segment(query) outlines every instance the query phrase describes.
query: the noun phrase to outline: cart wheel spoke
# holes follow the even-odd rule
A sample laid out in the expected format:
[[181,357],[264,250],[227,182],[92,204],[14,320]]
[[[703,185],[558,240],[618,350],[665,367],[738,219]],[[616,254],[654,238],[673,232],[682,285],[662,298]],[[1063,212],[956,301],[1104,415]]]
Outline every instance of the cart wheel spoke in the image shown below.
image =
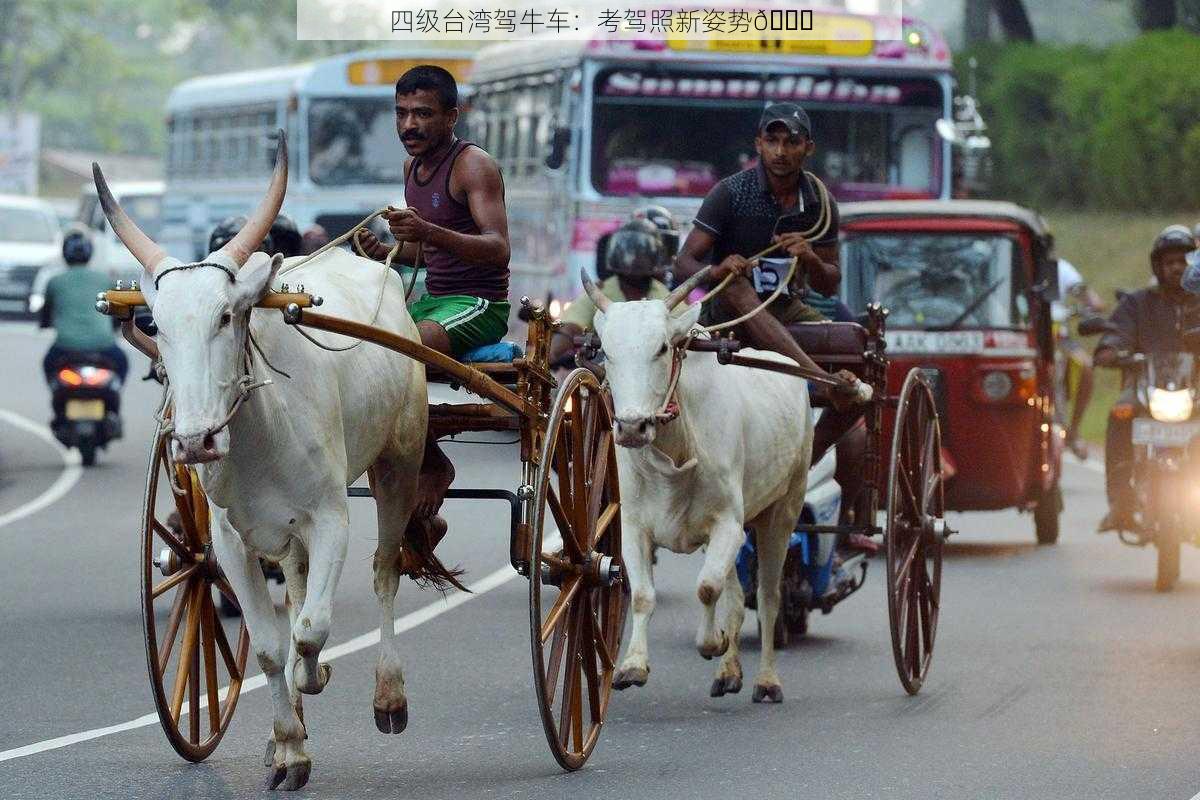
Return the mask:
[[574,530],[572,522],[563,508],[559,498],[554,489],[548,487],[547,494],[547,502],[563,542],[564,548],[568,553],[571,560],[577,563],[582,563],[585,559]]
[[152,588],[152,597],[157,598],[170,589],[188,580],[197,570],[199,565],[193,562],[192,564],[180,570],[167,578]]
[[571,606],[571,602],[579,592],[583,582],[581,577],[577,575],[563,580],[569,581],[569,586],[564,587],[547,615],[542,627],[541,641],[545,643],[558,624],[561,617]]
[[[910,570],[920,548],[920,537],[913,537],[912,544],[905,555],[903,560],[896,571],[897,581],[900,586],[906,587],[910,577]],[[898,585],[897,594],[902,596],[903,594]]]
[[578,710],[576,705],[579,698],[578,686],[580,674],[579,656],[580,632],[578,608],[573,608],[565,626],[568,632],[564,674],[563,696],[559,722],[559,737],[564,748],[569,748],[570,733],[574,727],[574,719]]
[[163,639],[157,658],[160,672],[166,671],[173,646],[191,595],[190,587],[181,587],[176,590],[176,596],[168,617],[167,634]]
[[151,520],[154,533],[185,563],[193,561],[193,557],[191,551],[167,528],[157,520]]
[[191,663],[198,636],[200,604],[197,584],[190,584],[187,588],[191,595],[185,624],[183,630],[183,636],[171,704],[171,717],[177,724],[180,719],[185,692],[187,687]]
[[552,707],[559,681],[560,671],[563,653],[566,645],[567,635],[567,618],[561,616],[554,631],[554,641],[551,648],[549,661],[546,672],[547,680],[547,703]]
[[231,681],[240,681],[242,677],[241,670],[228,641],[224,628],[219,619],[215,619],[213,629],[213,637],[220,653]]

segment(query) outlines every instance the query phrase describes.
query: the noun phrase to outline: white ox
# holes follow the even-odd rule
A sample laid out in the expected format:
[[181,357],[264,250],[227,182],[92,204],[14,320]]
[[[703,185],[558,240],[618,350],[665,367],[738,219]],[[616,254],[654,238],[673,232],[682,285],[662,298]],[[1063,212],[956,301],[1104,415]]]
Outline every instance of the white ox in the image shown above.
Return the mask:
[[[242,606],[252,645],[271,691],[275,724],[268,746],[268,784],[296,790],[306,783],[312,763],[304,750],[305,727],[298,715],[300,692],[314,694],[323,690],[331,671],[317,660],[330,632],[332,603],[348,547],[347,485],[367,471],[378,505],[378,544],[374,559],[374,589],[379,603],[381,638],[373,703],[377,727],[384,732],[400,733],[408,720],[403,675],[393,633],[394,601],[399,579],[398,563],[415,498],[427,424],[427,392],[422,364],[368,343],[342,353],[319,349],[286,326],[275,311],[250,311],[267,290],[284,259],[253,252],[278,214],[287,184],[286,143],[282,141],[267,197],[234,240],[196,266],[166,256],[120,209],[96,166],[95,179],[104,210],[115,231],[144,268],[142,288],[158,326],[158,344],[174,398],[172,454],[177,462],[195,463],[210,503],[215,553]],[[328,313],[358,320],[372,319],[382,266],[335,248],[289,275],[321,290]],[[274,385],[250,393],[226,428],[218,429],[235,402],[244,368],[248,332],[271,364],[291,377],[271,374]],[[419,341],[395,274],[390,275],[375,324]],[[273,605],[259,561],[260,556],[281,562],[292,607],[290,638]],[[268,367],[254,355],[255,377],[266,377]]]
[[[734,566],[748,526],[755,532],[758,556],[757,605],[763,636],[760,669],[755,681],[753,701],[781,702],[782,690],[777,672],[773,632],[779,605],[781,576],[789,539],[802,510],[807,484],[813,432],[806,381],[778,373],[719,364],[713,354],[691,352],[681,365],[677,391],[678,417],[664,425],[657,416],[665,406],[672,368],[671,350],[697,323],[701,307],[693,304],[677,316],[671,312],[702,276],[688,281],[664,301],[612,302],[584,277],[585,289],[600,311],[594,320],[606,355],[606,374],[613,398],[618,470],[622,497],[623,554],[632,589],[633,625],[628,650],[613,681],[616,689],[645,684],[649,674],[647,628],[655,603],[650,556],[655,545],[681,554],[707,548],[696,591],[704,611],[695,642],[703,658],[722,656],[710,694],[738,693],[742,686],[742,671],[738,655],[739,633],[744,617],[743,593]],[[759,358],[795,363],[776,353],[748,351]],[[723,607],[722,628],[716,621],[718,600]]]

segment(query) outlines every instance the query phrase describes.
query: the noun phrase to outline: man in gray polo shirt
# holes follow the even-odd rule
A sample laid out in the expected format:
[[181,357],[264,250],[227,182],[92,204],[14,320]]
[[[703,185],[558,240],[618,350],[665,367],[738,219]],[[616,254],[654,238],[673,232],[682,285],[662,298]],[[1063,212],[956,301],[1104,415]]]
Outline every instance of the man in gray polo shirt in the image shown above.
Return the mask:
[[[800,261],[790,286],[765,310],[733,329],[737,339],[747,345],[782,353],[808,369],[824,373],[801,349],[784,326],[794,323],[827,319],[801,299],[804,282],[823,295],[837,295],[841,279],[838,249],[838,206],[831,196],[823,219],[823,195],[818,181],[803,168],[815,150],[810,117],[797,103],[776,103],[767,107],[760,116],[755,143],[759,164],[722,180],[707,195],[676,261],[677,277],[684,279],[713,263],[711,278],[714,285],[732,273],[736,277],[707,306],[701,319],[707,324],[733,319],[749,312],[776,290],[794,256]],[[843,370],[837,375],[847,381],[847,388],[829,393],[836,408],[827,410],[818,423],[814,441],[814,463],[853,426],[862,414],[848,407],[857,378]],[[748,258],[777,243],[781,246],[769,257],[752,262]],[[811,242],[801,234],[816,229]]]

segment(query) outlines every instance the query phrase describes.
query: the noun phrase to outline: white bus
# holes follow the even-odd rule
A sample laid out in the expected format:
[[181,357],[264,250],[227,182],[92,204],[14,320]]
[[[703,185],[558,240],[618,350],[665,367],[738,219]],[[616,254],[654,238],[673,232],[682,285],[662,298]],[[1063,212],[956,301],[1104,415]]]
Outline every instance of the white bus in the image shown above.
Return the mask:
[[579,292],[579,268],[596,272],[598,244],[639,205],[653,202],[667,207],[687,226],[705,194],[717,181],[752,164],[755,127],[761,109],[772,100],[801,102],[811,116],[818,148],[809,168],[824,179],[839,200],[950,197],[951,146],[936,133],[938,119],[952,119],[953,87],[950,52],[943,38],[922,22],[839,14],[829,22],[861,31],[864,41],[768,41],[676,40],[648,35],[637,40],[545,41],[496,44],[478,51],[470,79],[474,91],[469,136],[499,160],[505,179],[513,247],[511,296],[570,300]]
[[406,155],[394,129],[394,82],[415,64],[433,63],[444,67],[460,81],[460,94],[468,98],[470,88],[463,84],[473,53],[466,49],[431,49],[416,47],[350,53],[298,65],[200,77],[183,82],[170,93],[167,106],[168,148],[161,243],[170,254],[189,261],[205,256],[208,237],[215,224],[229,215],[249,213],[264,195],[276,151],[275,130],[286,130],[289,148],[289,183],[283,209],[302,231],[316,222],[333,237],[345,232],[372,211],[388,204],[403,206],[403,165]]

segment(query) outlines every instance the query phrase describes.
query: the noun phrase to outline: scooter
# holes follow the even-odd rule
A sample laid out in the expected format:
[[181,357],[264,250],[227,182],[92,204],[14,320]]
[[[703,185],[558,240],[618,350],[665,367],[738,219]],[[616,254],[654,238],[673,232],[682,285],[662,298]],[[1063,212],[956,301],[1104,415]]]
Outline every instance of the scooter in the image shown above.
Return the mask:
[[118,412],[121,380],[111,363],[102,357],[82,355],[60,361],[49,378],[54,418],[51,424],[52,433],[64,446],[78,449],[84,466],[94,466],[98,449],[105,448],[109,442],[122,436],[122,423]]

